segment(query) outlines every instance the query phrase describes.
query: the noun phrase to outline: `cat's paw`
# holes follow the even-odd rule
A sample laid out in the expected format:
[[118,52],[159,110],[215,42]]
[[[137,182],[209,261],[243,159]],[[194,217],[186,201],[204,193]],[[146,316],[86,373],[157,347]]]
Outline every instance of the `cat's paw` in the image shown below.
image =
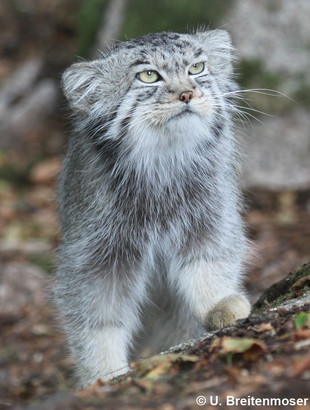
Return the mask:
[[208,314],[205,321],[204,326],[206,330],[216,330],[228,325],[233,324],[236,320],[241,319],[247,317],[250,312],[250,304],[248,300],[243,295],[239,295],[231,295],[220,300],[212,310]]

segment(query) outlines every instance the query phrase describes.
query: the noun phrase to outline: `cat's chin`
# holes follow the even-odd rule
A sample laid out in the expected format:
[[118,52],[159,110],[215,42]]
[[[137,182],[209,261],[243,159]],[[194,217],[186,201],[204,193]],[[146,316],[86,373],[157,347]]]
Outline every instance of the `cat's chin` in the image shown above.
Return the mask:
[[197,113],[191,110],[186,110],[171,117],[165,124],[164,127],[171,132],[178,136],[182,135],[188,135],[199,134],[204,131],[206,126],[205,122],[201,116]]

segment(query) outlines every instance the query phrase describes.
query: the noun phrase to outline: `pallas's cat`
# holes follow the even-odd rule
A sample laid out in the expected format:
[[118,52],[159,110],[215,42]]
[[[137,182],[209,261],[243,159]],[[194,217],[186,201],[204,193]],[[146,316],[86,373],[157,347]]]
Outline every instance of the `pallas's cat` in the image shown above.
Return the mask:
[[248,315],[250,306],[242,288],[243,261],[247,246],[240,214],[241,208],[237,182],[238,161],[232,121],[234,106],[231,96],[236,87],[232,69],[231,42],[227,31],[215,30],[192,34],[158,33],[116,44],[94,61],[73,64],[63,75],[63,88],[73,113],[75,128],[69,144],[60,179],[59,204],[62,232],[55,295],[76,367],[80,387],[88,386],[98,379],[106,380],[128,371],[130,361],[139,357],[139,353],[147,345],[151,352],[158,352],[188,339],[202,335],[205,329],[217,329]]

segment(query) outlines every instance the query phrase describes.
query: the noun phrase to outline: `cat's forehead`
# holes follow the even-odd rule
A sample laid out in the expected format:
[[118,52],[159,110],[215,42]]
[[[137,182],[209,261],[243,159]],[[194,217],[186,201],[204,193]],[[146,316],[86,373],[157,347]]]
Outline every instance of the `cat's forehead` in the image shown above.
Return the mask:
[[191,58],[197,58],[204,53],[204,49],[203,49],[194,35],[164,32],[160,33],[150,34],[143,37],[120,43],[112,50],[112,53],[119,53],[132,58],[131,65],[137,65],[140,63],[154,63],[165,64],[170,60],[177,60],[181,63],[188,64]]
[[124,47],[129,48],[127,47],[132,47],[130,46],[148,49],[150,48],[155,50],[158,49],[166,49],[168,50],[172,48],[176,49],[180,49],[183,47],[188,47],[193,45],[193,40],[194,36],[186,34],[173,33],[167,32],[163,32],[159,33],[154,33],[135,39],[133,39],[123,43]]

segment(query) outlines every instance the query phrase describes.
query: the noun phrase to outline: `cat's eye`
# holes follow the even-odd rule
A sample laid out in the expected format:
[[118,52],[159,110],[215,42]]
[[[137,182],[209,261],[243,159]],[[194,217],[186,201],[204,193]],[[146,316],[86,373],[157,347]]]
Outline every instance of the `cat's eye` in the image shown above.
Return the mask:
[[159,80],[160,78],[159,74],[156,71],[150,70],[146,71],[144,71],[137,74],[137,78],[141,81],[145,83],[153,83]]
[[196,63],[191,66],[189,70],[189,74],[193,75],[200,74],[204,69],[204,63],[202,62],[198,63]]

